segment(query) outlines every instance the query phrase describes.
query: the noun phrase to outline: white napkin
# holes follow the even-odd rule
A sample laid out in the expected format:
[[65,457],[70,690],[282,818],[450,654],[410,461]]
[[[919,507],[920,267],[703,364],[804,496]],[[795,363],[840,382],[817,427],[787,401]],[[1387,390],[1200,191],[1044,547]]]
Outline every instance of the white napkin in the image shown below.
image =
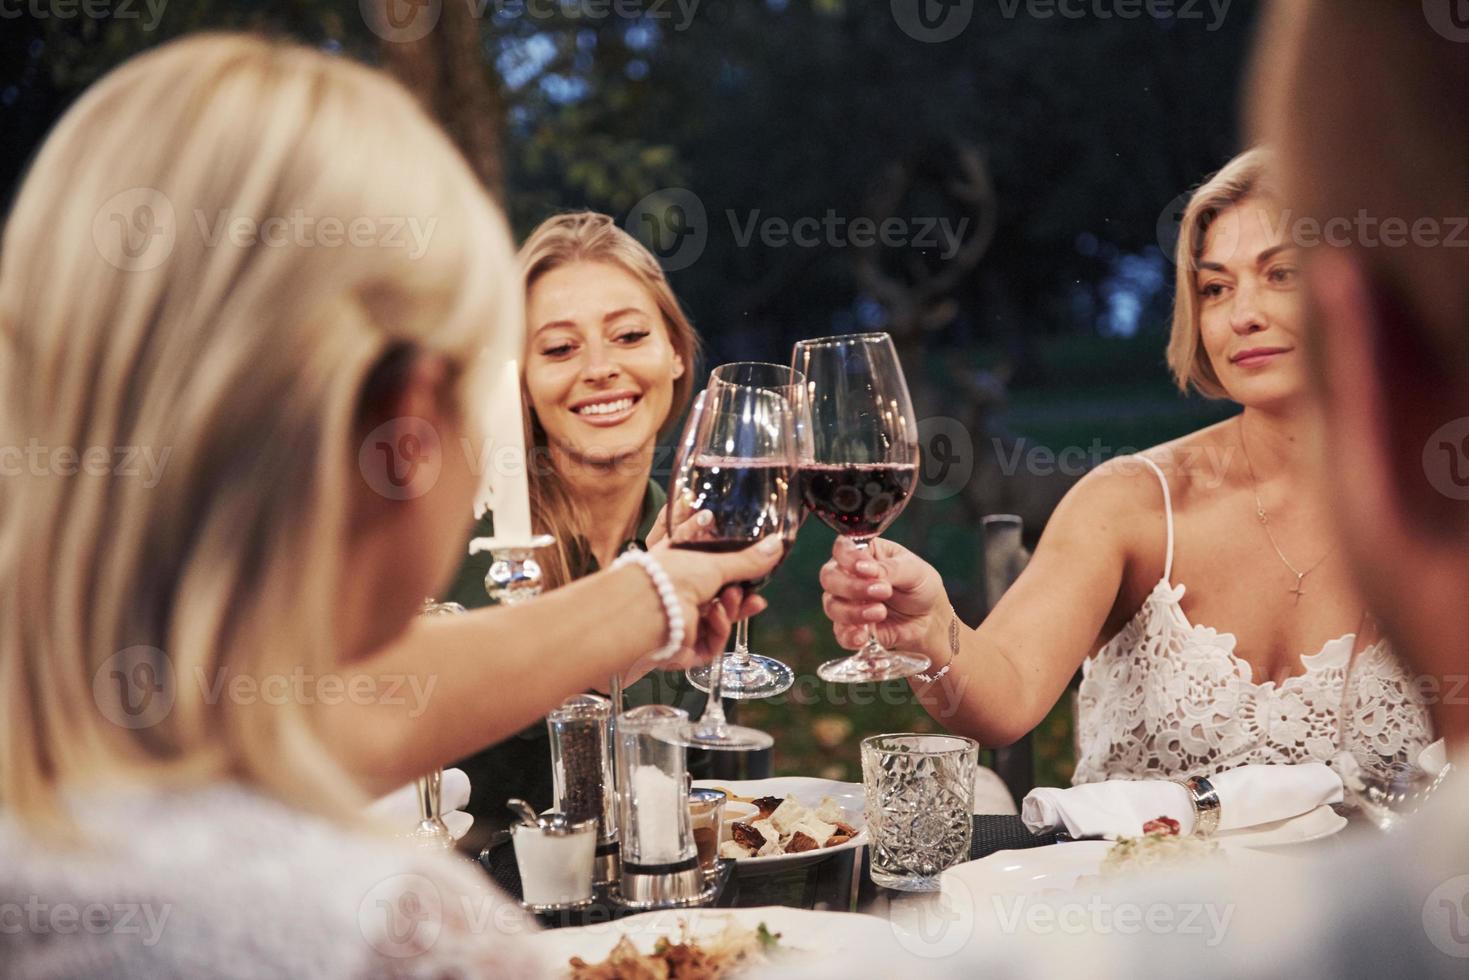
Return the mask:
[[[1182,786],[1165,780],[1114,780],[1065,788],[1037,788],[1022,802],[1021,817],[1033,834],[1062,829],[1073,838],[1137,836],[1146,822],[1164,815],[1179,821],[1182,834],[1192,833],[1195,818],[1189,793]],[[1297,765],[1248,765],[1208,777],[1221,801],[1219,832],[1266,824],[1303,814],[1321,805],[1340,802],[1344,796],[1341,780],[1334,771],[1320,762]]]
[[[470,800],[470,781],[463,769],[444,769],[441,785],[441,800],[442,818],[456,840],[462,838],[473,824],[474,817],[463,810]],[[417,825],[420,820],[416,784],[410,783],[380,798],[368,806],[369,814],[393,826],[402,828],[405,833]]]

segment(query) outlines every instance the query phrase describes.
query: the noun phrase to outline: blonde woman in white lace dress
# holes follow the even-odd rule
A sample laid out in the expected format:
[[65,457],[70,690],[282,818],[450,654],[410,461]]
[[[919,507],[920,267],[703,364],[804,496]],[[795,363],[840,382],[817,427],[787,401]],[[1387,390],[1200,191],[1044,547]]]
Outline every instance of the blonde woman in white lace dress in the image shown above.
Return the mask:
[[[977,630],[959,622],[936,570],[903,547],[882,540],[864,557],[840,538],[820,578],[838,642],[855,649],[872,623],[881,643],[928,654],[936,680],[912,681],[926,709],[947,727],[995,746],[1011,743],[1041,722],[1081,667],[1076,783],[1115,778],[1208,774],[1248,763],[1327,761],[1333,756],[1344,672],[1364,608],[1332,539],[1330,516],[1317,489],[1318,449],[1308,393],[1308,364],[1300,346],[1303,312],[1295,246],[1268,182],[1269,156],[1259,149],[1237,158],[1196,192],[1183,219],[1177,258],[1178,287],[1168,360],[1180,386],[1241,405],[1239,416],[1091,472],[1059,504],[1027,569]],[[1346,478],[1350,465],[1332,468]]]

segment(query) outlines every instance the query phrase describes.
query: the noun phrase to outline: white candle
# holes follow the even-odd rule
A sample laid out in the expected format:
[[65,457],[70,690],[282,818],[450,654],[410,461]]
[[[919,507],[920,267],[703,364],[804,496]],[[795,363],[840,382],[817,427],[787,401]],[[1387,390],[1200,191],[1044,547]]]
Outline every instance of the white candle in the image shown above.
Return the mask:
[[511,359],[505,365],[493,392],[487,422],[490,445],[490,464],[476,504],[476,518],[487,509],[493,512],[495,541],[526,544],[532,537],[520,382],[518,360]]

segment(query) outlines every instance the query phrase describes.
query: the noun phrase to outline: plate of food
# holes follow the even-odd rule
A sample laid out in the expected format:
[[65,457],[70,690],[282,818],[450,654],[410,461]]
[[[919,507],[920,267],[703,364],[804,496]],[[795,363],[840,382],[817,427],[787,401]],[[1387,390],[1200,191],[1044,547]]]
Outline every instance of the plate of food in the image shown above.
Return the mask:
[[813,862],[839,852],[855,850],[866,843],[864,806],[865,793],[862,785],[808,777],[776,777],[757,781],[698,780],[695,786],[724,790],[732,803],[737,803],[743,819],[725,822],[719,855],[740,865],[772,865],[791,866]]
[[873,942],[875,918],[863,915],[771,906],[746,909],[691,909],[655,911],[591,926],[550,930],[530,937],[543,959],[546,976],[582,980],[619,980],[631,977],[686,977],[714,980],[739,974],[749,974],[807,957],[827,959],[845,949]]
[[1001,851],[951,868],[942,875],[941,884],[944,891],[965,891],[972,896],[991,894],[1021,895],[1107,888],[1125,879],[1145,874],[1208,869],[1264,869],[1266,874],[1280,871],[1271,857],[1250,847],[1225,846],[1221,839],[1179,835],[1177,822],[1163,818],[1149,822],[1141,834],[1112,841],[1086,840],[1020,850]]

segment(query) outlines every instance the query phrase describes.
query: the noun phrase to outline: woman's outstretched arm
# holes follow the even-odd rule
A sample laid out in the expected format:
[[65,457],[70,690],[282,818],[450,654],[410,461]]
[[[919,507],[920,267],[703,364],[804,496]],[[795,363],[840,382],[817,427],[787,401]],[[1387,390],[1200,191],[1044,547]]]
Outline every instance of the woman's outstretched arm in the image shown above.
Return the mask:
[[[321,728],[330,750],[373,792],[388,790],[436,767],[510,737],[543,716],[569,695],[605,684],[611,674],[630,670],[667,640],[662,603],[643,569],[627,567],[590,575],[522,605],[478,609],[458,616],[416,617],[402,634],[371,657],[343,669],[345,696],[319,705]],[[775,564],[780,543],[772,538],[769,547],[759,545],[727,555],[681,551],[662,545],[654,551],[676,589],[688,629],[685,651],[659,668],[678,669],[722,650],[734,619],[758,612],[765,604],[757,596],[741,601],[741,589],[723,584],[760,577]]]
[[976,630],[962,624],[955,613],[936,569],[903,547],[879,538],[865,554],[840,537],[821,573],[824,607],[839,643],[850,650],[860,648],[871,624],[884,645],[926,654],[933,663],[930,674],[953,662],[947,674],[934,684],[913,678],[913,687],[928,713],[952,731],[969,735],[989,746],[1010,744],[1034,728],[1061,696],[1074,673],[1093,648],[1118,598],[1136,521],[1159,518],[1146,509],[1158,496],[1155,479],[1151,497],[1136,468],[1109,464],[1088,475],[1070,491],[1054,513],[1028,567]]

